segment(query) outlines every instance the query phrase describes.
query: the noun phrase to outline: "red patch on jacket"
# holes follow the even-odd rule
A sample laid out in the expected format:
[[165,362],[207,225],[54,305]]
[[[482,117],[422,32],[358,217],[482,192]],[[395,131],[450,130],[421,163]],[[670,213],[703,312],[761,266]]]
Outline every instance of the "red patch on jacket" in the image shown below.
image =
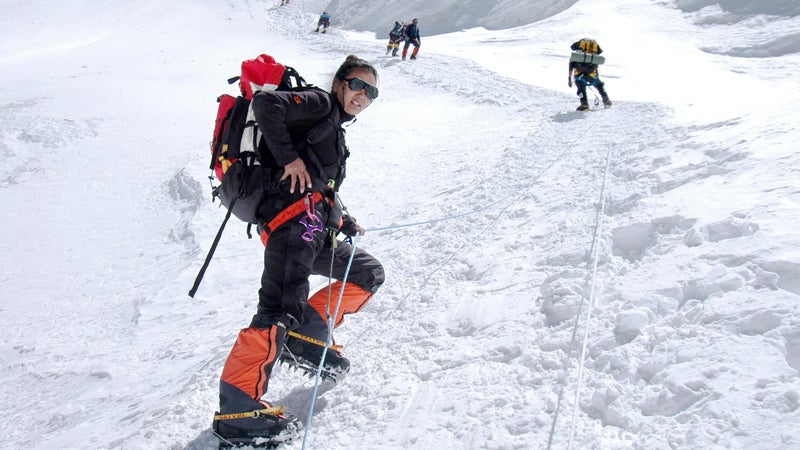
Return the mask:
[[298,95],[294,95],[293,98],[296,104],[298,104],[298,105],[302,104],[302,100]]

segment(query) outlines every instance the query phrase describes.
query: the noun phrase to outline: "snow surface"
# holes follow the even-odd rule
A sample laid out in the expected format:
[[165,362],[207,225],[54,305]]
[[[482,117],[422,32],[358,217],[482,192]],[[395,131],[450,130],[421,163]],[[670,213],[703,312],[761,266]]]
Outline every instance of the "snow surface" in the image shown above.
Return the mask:
[[343,26],[354,29],[375,31],[380,38],[388,34],[395,21],[399,20],[410,23],[413,18],[418,18],[420,28],[424,32],[423,36],[450,32],[481,26],[491,29],[504,29],[529,24],[561,12],[575,4],[577,0],[439,0],[435,1],[419,0],[406,1],[390,0],[333,0],[324,8]]
[[[342,385],[321,388],[305,447],[318,449],[715,448],[753,449],[800,448],[800,236],[799,102],[800,26],[796,2],[579,0],[525,24],[509,19],[501,29],[472,28],[435,36],[425,24],[450,20],[451,30],[492,17],[479,2],[457,2],[470,10],[437,12],[428,0],[384,1],[361,15],[375,25],[395,20],[400,2],[417,12],[424,38],[418,62],[384,56],[385,36],[366,26],[344,27],[335,14],[327,36],[310,32],[327,1],[297,0],[282,8],[278,2],[193,0],[113,2],[39,0],[4,2],[0,25],[0,192],[4,213],[0,219],[0,357],[2,449],[205,449],[216,445],[208,427],[217,404],[218,376],[238,332],[253,315],[261,268],[261,243],[246,239],[243,225],[231,222],[195,300],[186,295],[225,213],[209,201],[208,145],[219,95],[242,61],[265,51],[298,68],[309,81],[327,87],[338,64],[351,52],[372,60],[380,71],[381,96],[347,132],[352,154],[342,198],[369,232],[355,242],[384,262],[388,280],[374,300],[335,333],[354,367]],[[608,63],[600,69],[615,106],[579,114],[574,91],[566,86],[568,44],[586,35],[599,39]],[[315,383],[278,366],[267,397],[305,419]],[[507,11],[525,18],[527,1],[502,1]],[[355,9],[355,0],[337,2]]]

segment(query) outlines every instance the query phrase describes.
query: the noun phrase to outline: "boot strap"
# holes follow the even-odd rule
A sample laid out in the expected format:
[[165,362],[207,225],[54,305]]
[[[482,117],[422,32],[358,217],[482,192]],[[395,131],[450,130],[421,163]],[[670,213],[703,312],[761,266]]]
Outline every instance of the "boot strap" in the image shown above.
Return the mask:
[[262,415],[267,415],[278,416],[282,415],[286,408],[285,404],[280,406],[267,408],[246,412],[226,414],[215,414],[213,419],[221,421],[246,418],[258,417]]
[[339,351],[344,347],[341,345],[326,345],[326,342],[307,336],[297,333],[293,331],[288,331],[288,335],[313,344],[323,347],[327,347],[337,351]]

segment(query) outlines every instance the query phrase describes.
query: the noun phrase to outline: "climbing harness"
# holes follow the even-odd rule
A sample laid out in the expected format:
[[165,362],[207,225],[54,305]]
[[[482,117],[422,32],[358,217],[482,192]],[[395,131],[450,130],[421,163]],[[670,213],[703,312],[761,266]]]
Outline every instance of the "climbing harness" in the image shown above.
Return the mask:
[[[281,226],[293,218],[304,212],[308,212],[309,208],[308,203],[313,211],[313,205],[323,199],[323,194],[319,192],[309,193],[306,196],[287,207],[277,215],[269,222],[263,225],[260,236],[262,244],[266,247],[269,239],[269,235]],[[306,226],[308,232],[308,224]],[[308,217],[308,213],[305,217],[304,218]],[[316,222],[319,222],[318,217]]]

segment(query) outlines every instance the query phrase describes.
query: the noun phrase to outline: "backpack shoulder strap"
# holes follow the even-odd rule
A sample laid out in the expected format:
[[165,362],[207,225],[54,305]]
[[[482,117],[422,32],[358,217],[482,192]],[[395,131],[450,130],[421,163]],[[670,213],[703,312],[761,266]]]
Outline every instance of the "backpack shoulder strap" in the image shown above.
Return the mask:
[[292,90],[306,86],[310,86],[300,74],[297,70],[289,66],[285,66],[285,71],[280,85],[277,90]]

